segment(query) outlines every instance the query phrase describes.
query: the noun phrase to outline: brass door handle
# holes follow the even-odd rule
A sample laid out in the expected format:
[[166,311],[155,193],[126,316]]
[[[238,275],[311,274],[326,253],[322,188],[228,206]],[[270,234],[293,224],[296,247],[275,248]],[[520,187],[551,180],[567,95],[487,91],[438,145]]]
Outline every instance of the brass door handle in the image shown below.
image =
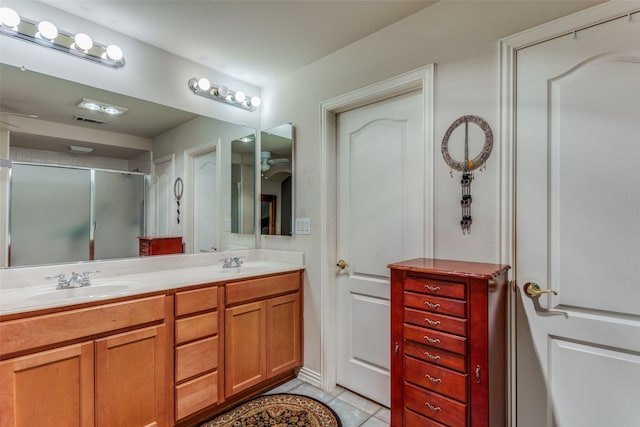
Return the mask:
[[341,259],[337,262],[336,266],[343,270],[350,265],[347,263],[342,259]]
[[541,294],[551,293],[558,296],[558,292],[553,290],[547,289],[542,290],[537,283],[532,282],[528,282],[522,287],[526,295],[531,298],[538,298]]

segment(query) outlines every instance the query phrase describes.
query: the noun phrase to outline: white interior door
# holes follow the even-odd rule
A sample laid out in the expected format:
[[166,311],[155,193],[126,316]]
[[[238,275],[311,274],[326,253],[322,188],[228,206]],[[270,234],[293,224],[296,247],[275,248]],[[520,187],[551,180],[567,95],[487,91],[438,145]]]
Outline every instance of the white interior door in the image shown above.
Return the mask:
[[216,223],[216,151],[208,151],[194,157],[194,233],[193,240],[195,253],[204,252],[211,252],[217,250],[217,245],[215,229]]
[[155,170],[155,192],[156,202],[155,229],[156,235],[165,236],[169,235],[172,223],[171,218],[174,218],[171,214],[174,209],[172,205],[173,187],[173,159],[162,161],[154,164]]
[[[516,235],[516,273],[521,314],[518,320],[518,337],[529,336],[537,358],[529,356],[527,348],[518,347],[518,426],[609,427],[631,427],[640,425],[640,181],[638,173],[640,154],[640,13],[602,24],[520,50],[517,54]],[[554,290],[558,295],[547,293],[531,298],[525,295],[523,285],[536,282],[541,290]],[[540,375],[530,378],[533,364]]]
[[388,264],[399,260],[423,256],[425,245],[425,169],[422,92],[414,92],[366,106],[340,114],[337,119],[338,139],[338,194],[337,255],[350,265],[337,272],[337,312],[338,342],[337,383],[388,407],[390,396],[389,367],[390,314],[389,309],[389,277]]

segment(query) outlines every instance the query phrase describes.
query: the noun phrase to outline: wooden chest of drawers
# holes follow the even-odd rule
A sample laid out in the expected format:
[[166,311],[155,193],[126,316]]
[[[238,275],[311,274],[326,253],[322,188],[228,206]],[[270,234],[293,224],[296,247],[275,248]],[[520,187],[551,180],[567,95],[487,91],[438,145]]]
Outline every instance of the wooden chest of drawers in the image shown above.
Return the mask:
[[182,237],[157,237],[139,236],[139,255],[142,256],[162,255],[169,254],[177,254],[183,252],[182,241]]
[[507,266],[501,265],[421,258],[388,265],[391,270],[391,425],[395,427],[405,426],[502,427],[506,422],[506,330]]

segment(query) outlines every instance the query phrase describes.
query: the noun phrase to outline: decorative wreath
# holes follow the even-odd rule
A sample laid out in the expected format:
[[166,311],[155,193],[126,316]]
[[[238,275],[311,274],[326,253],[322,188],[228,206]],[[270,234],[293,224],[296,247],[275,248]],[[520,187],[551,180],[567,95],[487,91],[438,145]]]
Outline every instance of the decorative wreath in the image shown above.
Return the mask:
[[[463,172],[475,170],[484,164],[490,155],[492,150],[493,142],[493,133],[488,123],[480,117],[472,115],[465,115],[454,121],[447,130],[443,138],[441,146],[441,150],[445,161],[450,168]],[[467,161],[462,161],[454,160],[449,153],[448,145],[450,137],[454,130],[463,123],[473,123],[479,126],[483,131],[485,135],[485,141],[481,151],[476,157]],[[465,134],[465,140],[469,136]]]

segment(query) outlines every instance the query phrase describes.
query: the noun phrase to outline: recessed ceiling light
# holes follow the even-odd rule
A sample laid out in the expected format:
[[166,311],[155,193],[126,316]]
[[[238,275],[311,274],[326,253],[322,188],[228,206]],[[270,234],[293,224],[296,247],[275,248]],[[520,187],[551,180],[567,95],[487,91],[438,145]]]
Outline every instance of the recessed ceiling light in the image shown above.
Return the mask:
[[95,149],[88,147],[84,147],[80,146],[70,145],[69,147],[69,151],[74,153],[81,154],[87,154],[93,151]]
[[77,104],[77,107],[85,109],[92,111],[97,111],[105,113],[111,115],[120,115],[127,111],[127,108],[113,105],[102,102],[84,98]]

